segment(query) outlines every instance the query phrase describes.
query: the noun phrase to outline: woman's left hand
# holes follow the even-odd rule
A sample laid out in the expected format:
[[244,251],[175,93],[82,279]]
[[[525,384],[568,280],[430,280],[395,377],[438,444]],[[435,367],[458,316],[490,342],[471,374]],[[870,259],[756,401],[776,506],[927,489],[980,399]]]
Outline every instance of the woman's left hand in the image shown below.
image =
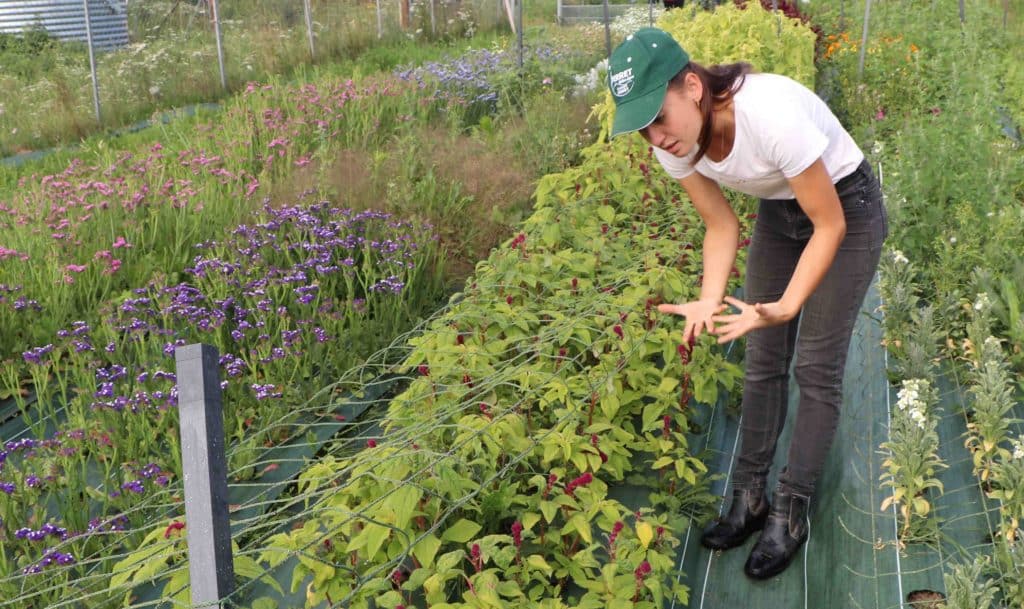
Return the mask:
[[761,303],[749,304],[732,297],[727,297],[723,300],[741,312],[737,314],[718,315],[711,317],[716,326],[712,332],[718,336],[718,343],[724,343],[741,337],[752,330],[777,325],[788,322],[794,315],[785,310],[780,302]]

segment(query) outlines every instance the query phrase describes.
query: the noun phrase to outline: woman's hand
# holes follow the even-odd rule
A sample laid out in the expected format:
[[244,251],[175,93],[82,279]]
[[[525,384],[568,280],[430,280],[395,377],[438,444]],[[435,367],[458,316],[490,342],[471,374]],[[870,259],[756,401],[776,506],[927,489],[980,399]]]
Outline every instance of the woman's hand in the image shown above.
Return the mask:
[[788,322],[796,315],[784,309],[780,302],[761,303],[749,304],[732,297],[726,297],[725,301],[730,305],[739,310],[739,314],[716,315],[711,318],[712,323],[722,324],[709,331],[719,336],[718,343],[724,343],[741,337],[751,330],[782,324]]
[[686,323],[683,334],[683,340],[688,343],[692,343],[701,333],[705,329],[710,333],[716,333],[712,320],[713,316],[726,310],[728,306],[714,300],[697,300],[678,305],[668,304],[662,304],[658,306],[659,312],[679,315],[685,317]]

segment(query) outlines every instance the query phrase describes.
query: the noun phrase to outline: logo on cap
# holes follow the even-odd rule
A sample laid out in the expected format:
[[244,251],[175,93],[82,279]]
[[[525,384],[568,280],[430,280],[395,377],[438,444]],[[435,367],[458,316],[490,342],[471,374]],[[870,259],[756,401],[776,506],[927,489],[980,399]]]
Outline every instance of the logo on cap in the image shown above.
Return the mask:
[[610,77],[610,87],[615,97],[622,97],[628,94],[632,89],[634,82],[634,76],[631,67],[614,74]]

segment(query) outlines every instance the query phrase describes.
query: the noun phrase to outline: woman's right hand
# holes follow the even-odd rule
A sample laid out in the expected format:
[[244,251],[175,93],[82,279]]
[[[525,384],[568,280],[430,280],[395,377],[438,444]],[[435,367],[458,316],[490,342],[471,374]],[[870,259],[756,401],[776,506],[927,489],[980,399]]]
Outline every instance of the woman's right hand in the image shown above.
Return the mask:
[[691,343],[705,330],[712,333],[715,327],[711,317],[728,309],[728,305],[723,304],[719,301],[702,299],[681,304],[662,304],[658,306],[659,312],[683,316],[686,320],[683,336],[684,342]]

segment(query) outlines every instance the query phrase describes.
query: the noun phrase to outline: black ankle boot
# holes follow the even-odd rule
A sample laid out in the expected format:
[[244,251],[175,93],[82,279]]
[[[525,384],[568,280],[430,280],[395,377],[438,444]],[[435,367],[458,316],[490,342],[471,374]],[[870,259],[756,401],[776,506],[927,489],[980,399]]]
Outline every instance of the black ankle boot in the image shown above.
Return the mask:
[[809,501],[808,497],[781,491],[775,491],[771,509],[765,526],[744,567],[745,573],[750,577],[756,579],[767,579],[784,571],[809,535],[808,513]]
[[725,550],[742,545],[751,534],[763,527],[769,512],[769,507],[765,493],[764,488],[754,488],[752,489],[734,489],[732,502],[729,512],[725,517],[721,517],[706,528],[701,538],[701,542],[704,547],[715,550]]

